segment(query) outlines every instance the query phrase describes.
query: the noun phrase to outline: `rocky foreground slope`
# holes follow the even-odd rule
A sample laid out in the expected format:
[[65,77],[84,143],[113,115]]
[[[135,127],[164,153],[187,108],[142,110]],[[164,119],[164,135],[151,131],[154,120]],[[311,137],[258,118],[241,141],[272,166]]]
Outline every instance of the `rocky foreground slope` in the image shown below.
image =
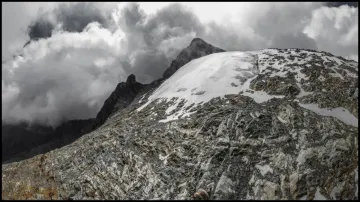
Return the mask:
[[131,104],[111,114],[99,128],[81,137],[69,145],[23,161],[2,165],[2,199],[9,199],[358,199],[358,63],[334,56],[329,53],[294,49],[266,49],[266,50],[246,52],[220,52],[192,60],[184,65],[167,78],[158,80],[135,96]]

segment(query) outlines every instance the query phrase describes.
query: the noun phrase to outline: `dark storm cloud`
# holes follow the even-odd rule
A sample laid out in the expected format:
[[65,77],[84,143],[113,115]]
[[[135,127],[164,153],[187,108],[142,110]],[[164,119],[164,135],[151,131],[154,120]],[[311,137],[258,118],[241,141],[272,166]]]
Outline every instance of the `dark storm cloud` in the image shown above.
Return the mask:
[[339,7],[345,5],[351,6],[354,7],[358,7],[358,2],[326,2],[326,3],[325,5],[329,7]]
[[28,36],[29,36],[31,40],[36,40],[40,38],[46,38],[51,37],[52,33],[52,29],[53,30],[55,26],[50,22],[45,19],[39,18],[41,19],[39,19],[31,24],[28,28]]
[[89,23],[93,22],[97,22],[103,26],[107,28],[107,21],[100,10],[96,7],[94,3],[82,2],[83,3],[69,4],[60,4],[55,10],[55,15],[58,23],[62,23],[63,30],[71,32],[81,32]]
[[[107,27],[107,19],[102,13],[95,5],[94,3],[84,2],[79,3],[74,3],[70,4],[62,3],[57,6],[53,11],[49,12],[43,13],[33,22],[29,25],[28,30],[28,34],[31,40],[36,40],[42,38],[46,38],[51,37],[52,33],[56,26],[61,24],[63,30],[70,32],[82,32],[87,25],[92,22],[99,22],[102,26]],[[52,16],[55,19],[51,20]]]

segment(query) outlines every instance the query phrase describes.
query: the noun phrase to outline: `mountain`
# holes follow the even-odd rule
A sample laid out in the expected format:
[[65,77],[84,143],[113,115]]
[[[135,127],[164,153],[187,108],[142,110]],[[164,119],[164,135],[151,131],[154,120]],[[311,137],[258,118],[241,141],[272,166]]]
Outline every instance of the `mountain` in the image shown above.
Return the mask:
[[170,75],[127,92],[134,97],[132,101],[124,100],[120,94],[113,93],[106,103],[120,107],[105,111],[110,114],[103,124],[68,145],[22,161],[4,164],[2,168],[2,199],[172,199],[310,199],[358,199],[358,63],[320,51],[293,49],[265,49],[265,50],[241,52],[218,52],[193,58]]
[[173,60],[169,67],[166,69],[163,75],[163,78],[168,78],[172,75],[181,67],[192,60],[210,54],[220,52],[225,52],[225,50],[215,47],[207,43],[203,40],[199,38],[194,38],[191,42],[189,46],[182,50],[175,60]]
[[131,74],[127,79],[126,83],[123,82],[118,84],[116,88],[105,102],[99,113],[97,114],[96,119],[99,120],[100,124],[103,124],[108,117],[113,113],[122,109],[126,108],[133,100],[138,93],[141,92],[144,87],[144,85],[136,81],[135,75]]
[[[136,81],[135,75],[131,74],[128,77],[126,82],[119,83],[115,89],[105,102],[103,106],[95,118],[84,120],[71,120],[64,123],[54,129],[46,126],[31,126],[27,123],[15,124],[10,124],[2,122],[2,163],[12,162],[29,158],[42,153],[45,153],[54,149],[59,148],[74,141],[78,138],[87,133],[92,131],[103,124],[107,118],[116,112],[127,107],[134,99],[136,95],[143,94],[153,90],[160,85],[165,78],[158,79],[149,84],[142,84]],[[172,74],[181,66],[196,58],[216,52],[222,52],[223,50],[215,47],[198,38],[194,38],[188,47],[181,51],[179,55],[166,70],[166,75]]]

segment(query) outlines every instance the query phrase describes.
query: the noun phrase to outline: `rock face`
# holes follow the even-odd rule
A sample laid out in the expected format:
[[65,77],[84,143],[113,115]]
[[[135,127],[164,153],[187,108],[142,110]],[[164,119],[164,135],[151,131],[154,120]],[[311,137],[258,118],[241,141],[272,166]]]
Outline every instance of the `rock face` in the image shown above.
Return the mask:
[[[23,161],[2,165],[2,199],[182,199],[288,199],[358,199],[358,155],[357,92],[358,64],[326,53],[307,50],[287,49],[282,50],[267,49],[260,51],[247,52],[245,57],[241,57],[234,53],[225,57],[226,53],[216,53],[190,62],[166,80],[161,79],[143,87],[143,91],[139,92],[128,106],[111,112],[111,116],[97,129],[82,136],[72,143],[63,147]],[[238,89],[238,93],[226,94],[201,103],[187,104],[202,96],[207,96],[207,92],[184,96],[189,89],[167,88],[171,83],[180,81],[178,87],[184,85],[187,71],[202,65],[217,56],[221,58],[233,58],[239,61],[238,65],[228,61],[220,61],[222,71],[233,72],[224,85],[224,92],[229,92],[228,88]],[[221,79],[208,72],[197,75],[199,82],[212,82],[220,84]],[[175,97],[162,97],[152,100],[155,95],[165,95],[159,91],[168,91],[166,95],[181,95],[181,102]],[[130,77],[127,83],[137,83]],[[172,119],[168,118],[177,114],[182,114]],[[213,65],[209,64],[209,68],[217,68]],[[208,77],[201,81],[200,76]]]
[[225,50],[215,47],[207,43],[203,40],[199,38],[194,38],[196,39],[193,39],[190,45],[181,51],[179,55],[177,57],[165,71],[163,75],[164,78],[168,78],[172,75],[181,67],[192,60],[195,59],[214,53],[221,52],[225,52]]
[[136,75],[131,74],[127,79],[126,83],[123,82],[118,84],[116,88],[105,102],[104,105],[100,111],[97,115],[97,119],[100,123],[98,124],[103,124],[108,117],[113,113],[123,109],[129,105],[134,99],[137,94],[143,90],[144,86],[143,84],[137,82],[135,76]]

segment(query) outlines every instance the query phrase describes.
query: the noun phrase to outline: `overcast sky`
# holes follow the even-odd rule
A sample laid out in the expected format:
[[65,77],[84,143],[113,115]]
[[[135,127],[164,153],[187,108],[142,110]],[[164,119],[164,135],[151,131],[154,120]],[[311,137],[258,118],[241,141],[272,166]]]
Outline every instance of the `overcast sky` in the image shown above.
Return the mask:
[[357,4],[347,2],[346,4],[337,3],[283,2],[278,3],[256,2],[204,2],[182,3],[178,4],[161,2],[133,3],[90,3],[2,2],[2,120],[9,122],[28,121],[51,125],[57,125],[65,120],[95,117],[106,99],[119,82],[125,81],[126,77],[133,72],[139,82],[148,83],[160,77],[166,68],[182,49],[188,45],[194,37],[199,37],[212,44],[228,51],[237,50],[243,51],[270,48],[304,48],[327,51],[333,54],[356,60],[358,56],[358,11]]

